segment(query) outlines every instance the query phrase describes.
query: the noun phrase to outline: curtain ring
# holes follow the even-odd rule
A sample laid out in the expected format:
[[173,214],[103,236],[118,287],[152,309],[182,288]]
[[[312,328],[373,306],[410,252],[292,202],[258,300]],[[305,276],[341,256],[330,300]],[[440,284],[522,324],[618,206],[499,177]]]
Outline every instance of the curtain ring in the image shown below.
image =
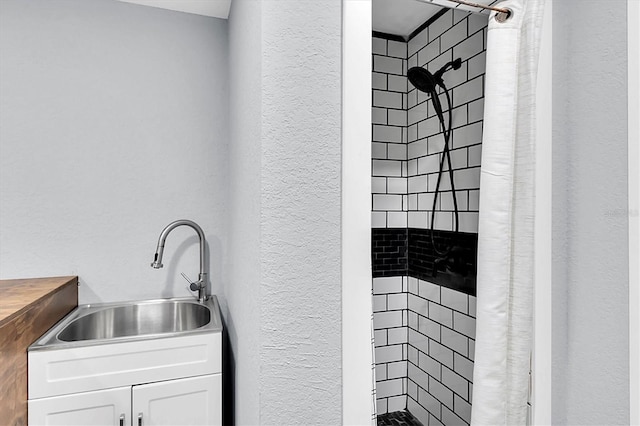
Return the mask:
[[506,21],[513,15],[513,11],[511,9],[507,8],[507,12],[499,12],[495,14],[495,20],[500,23],[504,23]]

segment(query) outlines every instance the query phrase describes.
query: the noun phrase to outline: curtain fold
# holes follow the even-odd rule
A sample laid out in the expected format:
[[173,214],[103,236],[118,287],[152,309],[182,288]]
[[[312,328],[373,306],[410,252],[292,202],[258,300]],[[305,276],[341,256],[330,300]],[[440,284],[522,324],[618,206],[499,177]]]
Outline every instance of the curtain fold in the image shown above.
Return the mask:
[[487,42],[487,62],[485,88],[485,105],[481,168],[478,249],[476,342],[475,351],[472,412],[471,424],[476,425],[518,425],[527,423],[530,356],[533,332],[532,325],[534,269],[534,217],[535,105],[537,65],[544,0],[508,0],[497,5],[513,10],[511,17],[502,23],[497,21],[493,12],[490,18]]

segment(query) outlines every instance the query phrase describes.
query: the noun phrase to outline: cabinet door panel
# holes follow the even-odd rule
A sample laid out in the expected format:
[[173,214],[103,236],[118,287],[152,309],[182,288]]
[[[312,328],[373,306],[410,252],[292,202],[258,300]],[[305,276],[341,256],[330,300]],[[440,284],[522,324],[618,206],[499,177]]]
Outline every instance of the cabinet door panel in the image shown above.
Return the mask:
[[188,425],[221,425],[221,374],[215,374],[148,384],[133,387],[133,417],[135,423],[142,413],[142,426],[169,425],[177,426]]
[[124,415],[123,425],[130,425],[131,386],[112,389],[37,399],[28,401],[28,425],[68,426],[105,425],[111,426],[120,425],[120,417]]

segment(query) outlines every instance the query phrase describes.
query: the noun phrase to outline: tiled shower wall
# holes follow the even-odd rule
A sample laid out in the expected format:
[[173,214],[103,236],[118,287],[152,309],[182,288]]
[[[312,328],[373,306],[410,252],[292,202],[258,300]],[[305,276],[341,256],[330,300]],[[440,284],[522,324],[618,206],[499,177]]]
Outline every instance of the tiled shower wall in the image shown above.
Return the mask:
[[425,425],[460,425],[470,422],[475,336],[475,319],[476,297],[412,277],[375,277],[373,283],[374,331],[376,371],[377,414],[407,409]]
[[407,409],[425,425],[459,425],[470,423],[473,370],[473,361],[475,346],[475,317],[476,297],[425,281],[408,277],[408,343],[407,356],[408,360]]
[[[406,70],[414,66],[423,66],[433,73],[448,61],[462,57],[462,68],[445,73],[444,80],[453,98],[453,131],[450,143],[456,196],[460,213],[460,234],[453,233],[453,193],[448,183],[448,176],[443,176],[436,212],[435,228],[472,246],[477,240],[477,230],[487,16],[448,11],[407,43],[373,37],[373,95],[372,188],[374,327],[378,414],[407,409],[424,424],[469,424],[475,335],[475,270],[472,285],[451,286],[442,272],[431,279],[432,263],[417,265],[417,259],[434,258],[435,254],[416,254],[415,246],[432,247],[427,239],[436,180],[444,141],[435,112],[427,96],[407,83]],[[441,94],[441,103],[446,106],[446,98]]]
[[[408,42],[408,68],[416,66],[424,67],[434,73],[447,63],[458,58],[462,58],[462,68],[445,72],[443,78],[453,102],[452,121],[452,135],[449,145],[454,176],[455,194],[457,199],[461,232],[477,233],[483,108],[483,89],[485,66],[485,37],[488,20],[485,15],[449,11]],[[444,144],[444,137],[433,105],[426,94],[409,85],[410,89],[407,96],[408,116],[407,174],[408,178],[408,227],[429,229],[440,160]],[[453,193],[447,176],[443,176],[435,216],[435,229],[453,231]],[[445,110],[447,103],[446,96],[441,95],[440,100]]]
[[376,408],[377,414],[382,414],[407,409],[407,390],[408,378],[407,373],[408,355],[408,278],[404,276],[373,278],[373,318],[376,370],[376,395],[377,401]]
[[375,38],[373,38],[373,65],[372,86],[373,90],[372,127],[372,185],[373,201],[372,224],[373,228],[407,228],[407,184],[407,85],[407,43]]
[[[372,148],[372,189],[373,195],[372,228],[430,228],[430,218],[444,138],[434,109],[426,94],[417,90],[407,81],[406,70],[414,66],[422,66],[433,72],[452,59],[462,58],[462,68],[446,72],[444,79],[453,101],[453,131],[450,143],[456,195],[460,212],[460,232],[477,232],[483,103],[487,15],[470,14],[460,11],[449,11],[412,39],[405,43],[373,37],[372,110],[373,135]],[[443,178],[436,210],[435,229],[453,230],[453,196],[448,180]],[[442,105],[446,107],[446,98],[442,93],[440,97]]]

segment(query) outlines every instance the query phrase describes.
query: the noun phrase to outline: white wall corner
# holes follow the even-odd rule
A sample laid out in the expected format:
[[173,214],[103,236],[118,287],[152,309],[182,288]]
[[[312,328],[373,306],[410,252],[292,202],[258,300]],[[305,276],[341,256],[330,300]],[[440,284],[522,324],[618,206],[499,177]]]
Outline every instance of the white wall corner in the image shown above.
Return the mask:
[[372,314],[370,246],[371,226],[370,198],[371,194],[371,46],[371,0],[343,0],[342,79],[343,83],[342,162],[342,376],[343,425],[363,425],[372,423],[372,355],[370,319]]

